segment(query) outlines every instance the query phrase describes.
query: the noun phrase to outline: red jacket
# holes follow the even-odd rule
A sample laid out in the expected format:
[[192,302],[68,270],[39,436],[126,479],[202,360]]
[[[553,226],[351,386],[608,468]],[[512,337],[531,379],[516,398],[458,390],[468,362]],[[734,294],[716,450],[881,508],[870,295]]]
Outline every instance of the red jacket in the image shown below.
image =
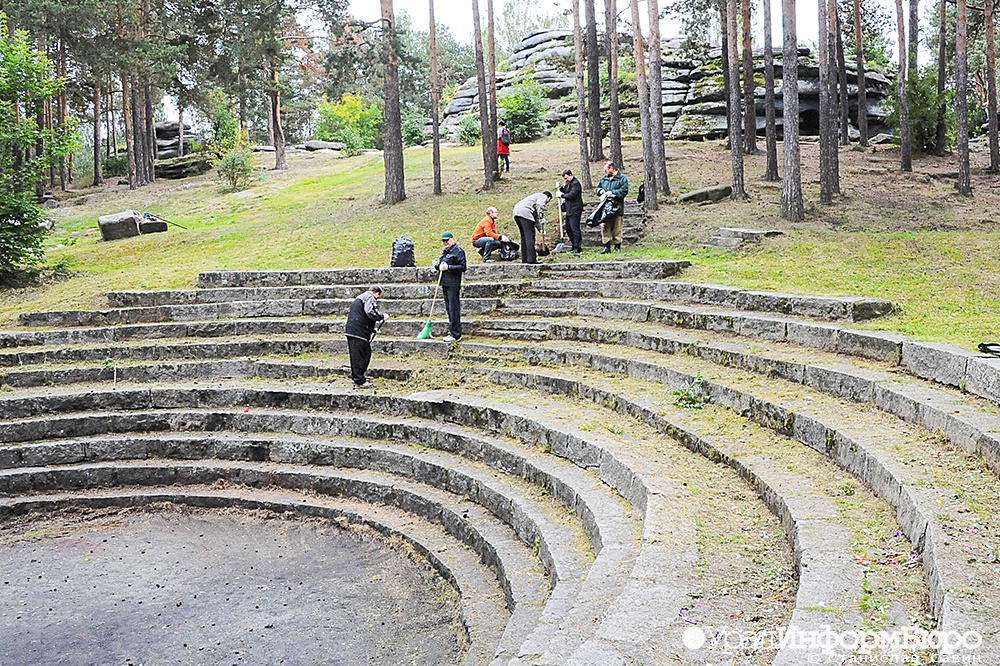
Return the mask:
[[472,240],[473,242],[485,236],[489,236],[495,240],[500,240],[500,235],[497,231],[495,221],[487,214],[478,224],[472,236]]

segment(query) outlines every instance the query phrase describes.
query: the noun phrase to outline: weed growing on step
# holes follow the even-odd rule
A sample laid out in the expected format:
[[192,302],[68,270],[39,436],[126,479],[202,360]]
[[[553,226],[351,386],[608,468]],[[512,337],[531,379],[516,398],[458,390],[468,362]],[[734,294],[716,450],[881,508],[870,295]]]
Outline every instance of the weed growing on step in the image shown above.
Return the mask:
[[704,386],[704,379],[701,374],[698,374],[689,387],[678,389],[673,392],[674,398],[674,404],[680,407],[690,409],[701,409],[710,402],[710,397],[706,394]]

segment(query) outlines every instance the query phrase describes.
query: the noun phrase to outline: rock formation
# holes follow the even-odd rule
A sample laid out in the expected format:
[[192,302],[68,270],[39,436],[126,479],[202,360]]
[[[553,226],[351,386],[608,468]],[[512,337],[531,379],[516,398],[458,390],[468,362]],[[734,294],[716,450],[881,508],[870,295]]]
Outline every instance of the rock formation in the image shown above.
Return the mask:
[[[663,76],[663,112],[665,131],[670,139],[709,139],[725,136],[727,127],[721,63],[721,48],[693,45],[687,40],[674,38],[662,40]],[[572,32],[559,29],[530,34],[518,45],[508,62],[506,70],[497,74],[498,95],[502,97],[513,85],[533,79],[546,92],[548,109],[546,120],[550,127],[575,123],[575,113]],[[809,50],[801,47],[798,60],[800,111],[800,132],[807,134],[818,134],[819,78],[818,63]],[[465,114],[476,112],[478,101],[476,81],[473,77],[457,89],[443,114],[442,131],[457,137],[458,123]],[[880,73],[868,71],[866,75],[868,120],[871,135],[884,130],[885,113],[882,108],[882,100],[890,89],[890,81]],[[621,91],[621,110],[625,134],[638,134],[637,94],[634,85],[624,84]],[[756,90],[756,111],[758,131],[763,133],[764,124],[763,49],[754,51]],[[777,49],[774,53],[775,61],[777,126],[780,136],[782,119],[781,89],[782,53]],[[850,116],[857,118],[857,71],[848,65]],[[621,42],[626,49],[630,40],[623,38]]]

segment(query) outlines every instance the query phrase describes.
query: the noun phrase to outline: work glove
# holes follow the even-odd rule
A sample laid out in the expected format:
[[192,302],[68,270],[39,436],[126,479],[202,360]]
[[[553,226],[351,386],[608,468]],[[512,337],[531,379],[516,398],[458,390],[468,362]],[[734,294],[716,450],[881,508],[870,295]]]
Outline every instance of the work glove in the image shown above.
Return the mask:
[[439,262],[438,269],[442,272],[449,270],[450,267],[448,263],[443,262]]
[[605,192],[606,191],[602,188],[598,188],[597,190],[597,194],[598,196],[602,196]]
[[388,322],[389,318],[390,318],[389,315],[390,314],[384,313],[382,315],[382,321],[383,325],[384,323]]
[[501,235],[501,242],[510,242],[510,238],[509,237],[505,235]]
[[435,258],[432,262],[432,267],[436,269],[438,268],[440,262],[440,258]]

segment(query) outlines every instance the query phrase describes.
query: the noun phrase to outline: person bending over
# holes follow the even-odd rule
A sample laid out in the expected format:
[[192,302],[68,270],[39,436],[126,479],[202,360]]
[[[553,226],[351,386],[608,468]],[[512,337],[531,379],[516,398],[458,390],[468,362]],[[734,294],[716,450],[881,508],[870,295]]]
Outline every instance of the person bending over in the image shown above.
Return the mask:
[[345,329],[347,339],[351,369],[351,378],[356,388],[368,388],[374,386],[365,378],[371,359],[371,344],[376,331],[375,324],[389,320],[388,315],[381,312],[378,306],[378,301],[382,295],[382,288],[373,286],[354,299],[350,308]]
[[546,206],[552,197],[551,192],[545,191],[530,195],[516,204],[513,210],[513,217],[520,231],[522,263],[529,264],[540,264],[536,257],[535,242],[536,229],[539,233],[543,232],[545,221],[544,215]]

